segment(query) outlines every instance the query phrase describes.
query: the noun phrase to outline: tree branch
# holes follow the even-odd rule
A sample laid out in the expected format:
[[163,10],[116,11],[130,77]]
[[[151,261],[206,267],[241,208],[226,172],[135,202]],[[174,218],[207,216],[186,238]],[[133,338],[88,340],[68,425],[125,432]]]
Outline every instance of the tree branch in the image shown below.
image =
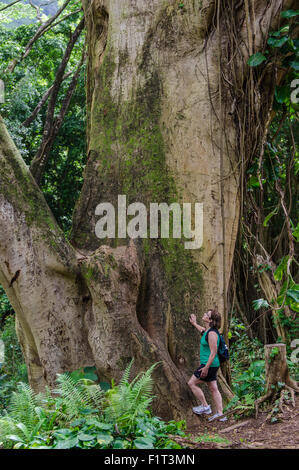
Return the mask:
[[66,15],[59,20],[55,23],[48,26],[48,28],[42,33],[45,34],[48,30],[52,29],[62,22],[66,19],[73,15],[78,13],[84,9],[80,8]]
[[[29,127],[31,123],[32,123],[43,106],[46,102],[52,91],[54,86],[55,81],[51,86],[44,94],[42,98],[34,110],[31,114],[22,124],[25,127]],[[63,81],[69,77],[72,73],[72,71],[70,71],[63,76]]]
[[0,281],[16,313],[18,334],[27,365],[30,383],[37,390],[42,390],[46,382],[54,384],[57,372],[76,369],[92,363],[91,355],[84,323],[84,304],[83,297],[86,293],[80,281],[80,271],[75,250],[65,238],[36,183],[9,135],[3,120],[0,115]]
[[48,30],[48,28],[62,12],[67,6],[70,2],[72,0],[66,0],[66,1],[58,11],[50,18],[44,23],[40,26],[35,34],[26,45],[25,50],[19,59],[14,59],[8,66],[6,70],[6,72],[13,72],[17,64],[21,62],[23,59],[27,57],[32,48],[34,43]]
[[84,50],[80,61],[75,73],[74,74],[70,83],[66,94],[62,104],[61,109],[59,114],[55,120],[54,128],[55,128],[54,137],[55,139],[63,122],[63,120],[68,109],[74,90],[75,89],[80,72],[82,66],[86,59],[86,54],[85,50]]
[[[71,37],[64,55],[59,67],[58,70],[50,97],[48,107],[46,120],[43,133],[42,142],[38,151],[32,161],[30,169],[38,184],[39,184],[47,161],[49,149],[50,149],[53,141],[53,137],[55,133],[54,118],[55,107],[60,86],[63,79],[63,75],[74,46],[80,35],[84,27],[84,17],[83,17]],[[79,74],[80,68],[75,74]]]
[[9,4],[4,7],[1,8],[0,11],[1,12],[7,9],[15,4],[20,2],[21,1],[23,0],[17,0],[13,1],[13,2]]
[[43,152],[38,162],[38,166],[33,169],[37,182],[40,182],[42,176],[49,158],[50,151],[62,125],[63,121],[68,109],[74,90],[76,86],[78,77],[80,73],[81,68],[84,62],[86,57],[85,53],[84,53],[78,66],[76,71],[73,76],[62,104],[59,115],[54,119],[51,131],[51,136],[47,139],[46,144],[43,148]]
[[32,8],[36,10],[36,16],[39,23],[42,23],[40,9],[41,4],[40,6],[38,6],[33,4],[32,0],[29,0],[29,2],[32,7]]

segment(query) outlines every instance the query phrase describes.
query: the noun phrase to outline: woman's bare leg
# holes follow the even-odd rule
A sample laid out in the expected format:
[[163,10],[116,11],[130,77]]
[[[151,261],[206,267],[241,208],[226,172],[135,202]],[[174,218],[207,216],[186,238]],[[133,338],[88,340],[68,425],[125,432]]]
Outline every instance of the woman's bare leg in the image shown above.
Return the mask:
[[218,389],[217,383],[216,379],[215,381],[207,382],[207,384],[212,395],[214,402],[216,406],[216,410],[219,414],[223,414],[223,410],[222,397]]
[[203,406],[208,406],[205,396],[203,392],[197,385],[197,384],[202,383],[204,383],[194,375],[192,375],[192,376],[188,382],[188,385],[198,401],[200,401]]

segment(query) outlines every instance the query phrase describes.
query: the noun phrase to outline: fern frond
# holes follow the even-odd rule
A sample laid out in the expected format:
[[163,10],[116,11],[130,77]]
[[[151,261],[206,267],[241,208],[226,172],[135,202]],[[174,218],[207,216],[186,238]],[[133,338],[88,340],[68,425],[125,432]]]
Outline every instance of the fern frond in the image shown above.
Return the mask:
[[156,363],[149,368],[146,372],[140,372],[129,384],[128,382],[129,372],[132,364],[132,360],[123,376],[123,377],[118,386],[116,387],[109,393],[105,410],[106,417],[110,420],[116,420],[120,425],[130,429],[133,426],[138,415],[143,415],[154,398],[152,394],[153,382],[151,375],[158,363]]
[[28,384],[20,382],[17,387],[17,391],[13,392],[12,395],[10,404],[8,408],[8,414],[11,419],[16,423],[23,423],[29,431],[33,430],[39,420],[37,415],[35,409],[40,403],[39,397],[35,393]]
[[60,406],[60,411],[59,415],[63,419],[71,420],[79,415],[83,408],[99,408],[104,394],[98,385],[94,384],[85,385],[86,380],[75,382],[67,372],[63,374],[57,374],[57,380],[58,386],[54,391],[54,393],[58,394],[60,399],[58,402]]
[[125,370],[124,374],[123,374],[122,378],[119,383],[119,386],[121,386],[128,382],[131,370],[134,360],[134,358],[133,357],[129,364]]
[[132,400],[136,405],[141,401],[150,397],[152,393],[153,384],[153,380],[151,376],[154,369],[157,365],[159,363],[154,363],[148,370],[142,374],[138,380],[134,384],[132,388],[131,398]]
[[88,381],[84,378],[83,380],[79,382],[82,388],[82,391],[84,395],[84,401],[90,405],[92,407],[97,408],[101,407],[101,406],[105,392],[101,389],[99,385],[92,381]]

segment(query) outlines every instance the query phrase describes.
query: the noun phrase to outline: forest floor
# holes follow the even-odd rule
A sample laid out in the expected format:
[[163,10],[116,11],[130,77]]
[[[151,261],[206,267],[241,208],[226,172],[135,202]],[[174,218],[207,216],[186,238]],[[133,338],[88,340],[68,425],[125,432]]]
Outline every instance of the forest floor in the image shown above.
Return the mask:
[[299,449],[299,397],[297,397],[295,403],[295,408],[290,405],[281,417],[278,422],[270,423],[267,419],[269,412],[262,411],[258,413],[258,418],[250,417],[246,417],[236,420],[228,416],[228,420],[225,422],[214,421],[209,423],[206,416],[198,416],[198,426],[194,426],[187,428],[187,433],[191,436],[187,439],[174,439],[178,442],[191,448],[206,449],[220,449],[226,448],[231,449],[235,448],[240,449]]

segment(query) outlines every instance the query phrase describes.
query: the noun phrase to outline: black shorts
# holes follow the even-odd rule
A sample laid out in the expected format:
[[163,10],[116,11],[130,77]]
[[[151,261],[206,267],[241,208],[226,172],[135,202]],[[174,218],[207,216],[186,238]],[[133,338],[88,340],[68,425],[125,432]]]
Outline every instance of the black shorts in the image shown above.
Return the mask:
[[199,377],[201,376],[201,369],[206,366],[203,364],[202,364],[192,373],[199,379],[206,382],[209,382],[217,380],[217,372],[219,368],[220,367],[209,367],[207,376],[203,378]]

